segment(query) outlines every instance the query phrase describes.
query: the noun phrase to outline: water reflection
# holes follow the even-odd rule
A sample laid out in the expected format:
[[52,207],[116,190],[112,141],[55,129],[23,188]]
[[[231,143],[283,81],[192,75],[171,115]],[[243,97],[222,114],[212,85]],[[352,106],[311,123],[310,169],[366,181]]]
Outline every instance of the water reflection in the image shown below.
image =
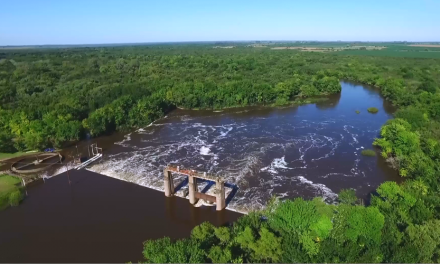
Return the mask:
[[336,107],[338,104],[341,98],[341,93],[337,93],[328,97],[328,100],[319,102],[316,103],[316,107],[321,110],[331,109]]

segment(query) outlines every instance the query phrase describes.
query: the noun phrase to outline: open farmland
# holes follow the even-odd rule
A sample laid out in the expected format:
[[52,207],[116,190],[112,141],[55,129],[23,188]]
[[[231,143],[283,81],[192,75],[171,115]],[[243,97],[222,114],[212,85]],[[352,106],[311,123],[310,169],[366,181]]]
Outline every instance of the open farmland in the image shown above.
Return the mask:
[[414,45],[410,45],[408,46],[417,47],[425,47],[436,48],[440,48],[440,45],[436,44],[412,44]]

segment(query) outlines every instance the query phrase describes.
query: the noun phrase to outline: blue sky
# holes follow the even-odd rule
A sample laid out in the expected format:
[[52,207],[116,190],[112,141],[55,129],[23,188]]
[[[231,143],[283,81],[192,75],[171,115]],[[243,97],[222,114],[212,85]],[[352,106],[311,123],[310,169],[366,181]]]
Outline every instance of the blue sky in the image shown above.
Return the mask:
[[220,1],[204,0],[119,0],[0,0],[0,45],[86,44],[151,42],[186,41],[249,40],[342,40],[387,41],[401,40],[412,41],[440,41],[440,0],[258,0],[224,0]]

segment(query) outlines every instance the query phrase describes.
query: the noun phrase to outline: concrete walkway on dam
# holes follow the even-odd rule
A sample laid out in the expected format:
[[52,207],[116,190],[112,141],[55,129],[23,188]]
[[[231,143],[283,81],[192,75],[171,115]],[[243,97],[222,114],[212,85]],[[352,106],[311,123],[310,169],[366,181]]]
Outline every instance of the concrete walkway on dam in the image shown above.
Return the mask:
[[70,186],[66,172],[43,182],[27,188],[28,196],[18,207],[9,208],[0,212],[0,262],[26,262],[30,263],[41,262],[113,262],[125,263],[129,261],[135,263],[142,260],[143,241],[150,239],[155,239],[167,236],[174,238],[183,238],[189,236],[193,227],[205,221],[209,221],[217,226],[233,222],[242,215],[228,210],[216,212],[214,207],[194,208],[187,200],[177,197],[167,198],[161,192],[85,170],[70,170]]

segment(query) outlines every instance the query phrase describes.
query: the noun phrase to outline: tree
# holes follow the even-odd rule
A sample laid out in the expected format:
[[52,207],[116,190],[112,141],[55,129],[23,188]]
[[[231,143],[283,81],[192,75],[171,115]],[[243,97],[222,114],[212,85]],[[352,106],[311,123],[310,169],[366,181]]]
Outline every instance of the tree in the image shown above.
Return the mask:
[[231,262],[232,258],[232,254],[230,248],[222,248],[219,246],[213,246],[210,250],[208,254],[208,258],[214,263],[227,263]]
[[145,242],[144,245],[143,255],[146,260],[152,263],[201,263],[206,262],[205,257],[204,251],[199,248],[199,244],[192,240],[179,240],[173,243],[171,241],[169,238],[164,238],[154,241],[150,240]]
[[357,199],[356,195],[355,190],[351,189],[344,189],[342,190],[341,190],[338,196],[340,203],[347,204],[354,204],[357,200]]
[[384,217],[378,209],[373,207],[354,206],[345,204],[342,204],[337,207],[337,212],[333,220],[334,226],[329,239],[322,244],[322,254],[318,256],[318,261],[327,261],[350,262],[362,261],[369,262],[381,262],[383,258],[380,248],[382,239],[382,229],[384,226]]
[[219,227],[214,230],[215,235],[221,242],[222,243],[228,243],[231,239],[231,235],[230,231],[228,227]]
[[421,91],[425,91],[433,94],[434,93],[436,92],[438,85],[431,79],[426,79],[419,85],[418,89]]
[[9,131],[0,131],[0,152],[7,153],[12,153],[16,151],[16,150],[14,146],[13,138]]
[[260,238],[256,241],[250,245],[254,252],[255,257],[257,260],[261,260],[273,262],[278,262],[280,259],[282,254],[281,247],[281,238],[277,237],[267,229],[263,227],[259,232]]
[[280,204],[273,214],[269,219],[270,226],[275,230],[296,237],[306,252],[310,255],[316,255],[319,250],[319,242],[327,238],[333,226],[331,219],[332,211],[323,209],[322,205],[322,201],[315,200],[311,201],[305,201],[300,198],[298,198],[292,201],[286,201]]
[[411,225],[406,228],[404,240],[401,246],[397,251],[393,259],[394,262],[410,262],[419,263],[438,262],[439,258],[440,232],[440,220],[433,220],[421,225]]

